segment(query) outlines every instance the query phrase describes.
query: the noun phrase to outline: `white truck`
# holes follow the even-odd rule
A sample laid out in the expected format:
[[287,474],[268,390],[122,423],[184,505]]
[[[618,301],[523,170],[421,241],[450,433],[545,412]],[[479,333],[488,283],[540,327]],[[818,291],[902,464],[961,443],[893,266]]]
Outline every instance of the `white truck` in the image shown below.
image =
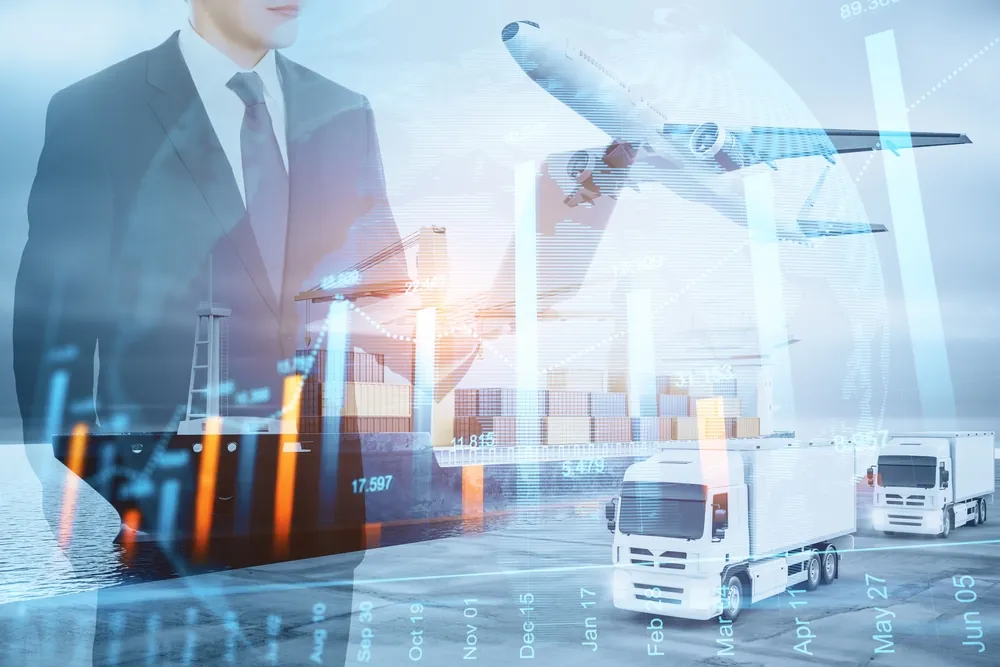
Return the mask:
[[809,591],[838,579],[841,553],[853,549],[856,526],[853,447],[835,447],[833,441],[803,442],[782,438],[756,438],[711,442],[666,442],[659,453],[626,469],[619,496],[606,505],[608,527],[613,533],[613,603],[619,609],[705,621],[721,614],[726,621],[735,620],[743,607],[778,594],[801,582]]
[[994,468],[994,432],[948,432],[914,432],[890,433],[888,441],[880,450],[876,465],[867,470],[868,484],[874,487],[872,518],[873,528],[889,535],[900,533],[936,535],[946,539],[953,528],[970,523],[977,525],[985,523],[987,516],[987,501],[991,501],[995,489]]

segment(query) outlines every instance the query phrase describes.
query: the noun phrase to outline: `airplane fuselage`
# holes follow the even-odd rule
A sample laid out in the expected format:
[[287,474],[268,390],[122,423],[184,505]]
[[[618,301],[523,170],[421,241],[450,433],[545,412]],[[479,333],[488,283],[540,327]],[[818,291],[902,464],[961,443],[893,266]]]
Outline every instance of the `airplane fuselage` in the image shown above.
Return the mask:
[[683,143],[663,134],[663,126],[669,122],[666,114],[645,99],[642,94],[591,55],[568,40],[549,36],[529,22],[519,22],[516,30],[508,30],[505,46],[519,66],[537,85],[609,136],[610,140],[630,143],[640,152],[639,163],[650,154],[670,166],[665,169],[656,169],[656,180],[685,199],[708,205],[741,224],[745,224],[741,192],[733,189],[733,182],[711,177],[724,173],[716,163],[692,154]]

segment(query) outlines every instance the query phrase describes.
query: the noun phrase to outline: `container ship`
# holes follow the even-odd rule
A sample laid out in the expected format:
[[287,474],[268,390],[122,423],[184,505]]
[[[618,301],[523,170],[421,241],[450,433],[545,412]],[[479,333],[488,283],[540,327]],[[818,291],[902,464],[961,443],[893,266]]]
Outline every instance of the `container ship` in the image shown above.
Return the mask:
[[[222,417],[185,419],[176,433],[129,433],[60,436],[54,440],[56,456],[117,509],[124,522],[120,542],[151,542],[187,560],[234,567],[353,551],[425,539],[437,535],[443,523],[473,524],[526,507],[599,500],[616,489],[627,466],[649,456],[658,441],[699,439],[707,428],[721,437],[756,437],[762,434],[760,416],[744,417],[746,399],[737,395],[736,378],[719,379],[697,388],[676,376],[658,376],[655,415],[632,417],[625,387],[600,370],[550,371],[545,389],[529,392],[506,388],[455,389],[451,442],[433,445],[430,433],[413,432],[411,385],[386,383],[381,355],[350,352],[341,391],[329,391],[322,373],[301,376],[296,421]],[[538,465],[538,484],[528,489],[518,479],[518,466]],[[320,370],[325,367],[320,351],[300,350],[295,357]]]

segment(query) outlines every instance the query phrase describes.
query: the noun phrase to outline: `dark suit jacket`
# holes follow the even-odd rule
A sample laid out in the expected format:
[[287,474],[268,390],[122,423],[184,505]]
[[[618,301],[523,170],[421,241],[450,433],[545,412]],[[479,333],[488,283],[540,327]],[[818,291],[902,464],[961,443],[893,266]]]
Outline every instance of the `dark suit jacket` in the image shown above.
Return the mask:
[[[290,199],[284,294],[275,300],[237,185],[181,54],[176,33],[160,46],[136,55],[55,94],[48,108],[44,146],[29,201],[29,236],[16,282],[13,340],[17,394],[24,423],[24,442],[46,442],[52,430],[67,433],[75,421],[95,422],[90,399],[95,383],[94,348],[100,346],[96,411],[104,428],[125,426],[130,431],[172,429],[187,401],[198,305],[208,300],[210,265],[214,303],[233,308],[228,327],[228,373],[237,390],[269,387],[270,401],[247,409],[230,404],[230,414],[268,414],[280,407],[282,382],[276,366],[295,352],[305,309],[292,300],[321,266],[325,273],[340,271],[400,239],[387,200],[373,115],[368,100],[279,55],[277,60],[286,106]],[[53,372],[68,372],[63,409],[48,418]],[[401,255],[376,269],[397,278],[406,276],[405,258]]]

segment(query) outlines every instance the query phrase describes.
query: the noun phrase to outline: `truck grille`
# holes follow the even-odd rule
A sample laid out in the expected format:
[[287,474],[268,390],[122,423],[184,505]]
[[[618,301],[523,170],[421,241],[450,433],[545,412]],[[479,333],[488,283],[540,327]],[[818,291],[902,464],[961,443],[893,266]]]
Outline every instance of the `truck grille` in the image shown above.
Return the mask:
[[[661,586],[657,586],[635,583],[634,587],[636,590],[635,596],[637,600],[660,602],[670,604],[682,604],[684,588]],[[666,594],[672,594],[678,596],[677,598],[671,597],[667,597]]]
[[908,526],[921,526],[922,522],[919,516],[892,514],[888,514],[887,516],[889,525]]
[[686,560],[687,556],[686,552],[665,551],[661,553],[658,559],[654,557],[652,552],[646,549],[631,547],[631,564],[652,567],[656,567],[658,562],[659,568],[682,570],[686,567],[685,562],[673,562],[679,560]]
[[905,504],[907,506],[923,506],[925,503],[925,495],[912,495],[908,496],[904,499],[900,494],[886,494],[886,505],[892,505],[901,506]]

